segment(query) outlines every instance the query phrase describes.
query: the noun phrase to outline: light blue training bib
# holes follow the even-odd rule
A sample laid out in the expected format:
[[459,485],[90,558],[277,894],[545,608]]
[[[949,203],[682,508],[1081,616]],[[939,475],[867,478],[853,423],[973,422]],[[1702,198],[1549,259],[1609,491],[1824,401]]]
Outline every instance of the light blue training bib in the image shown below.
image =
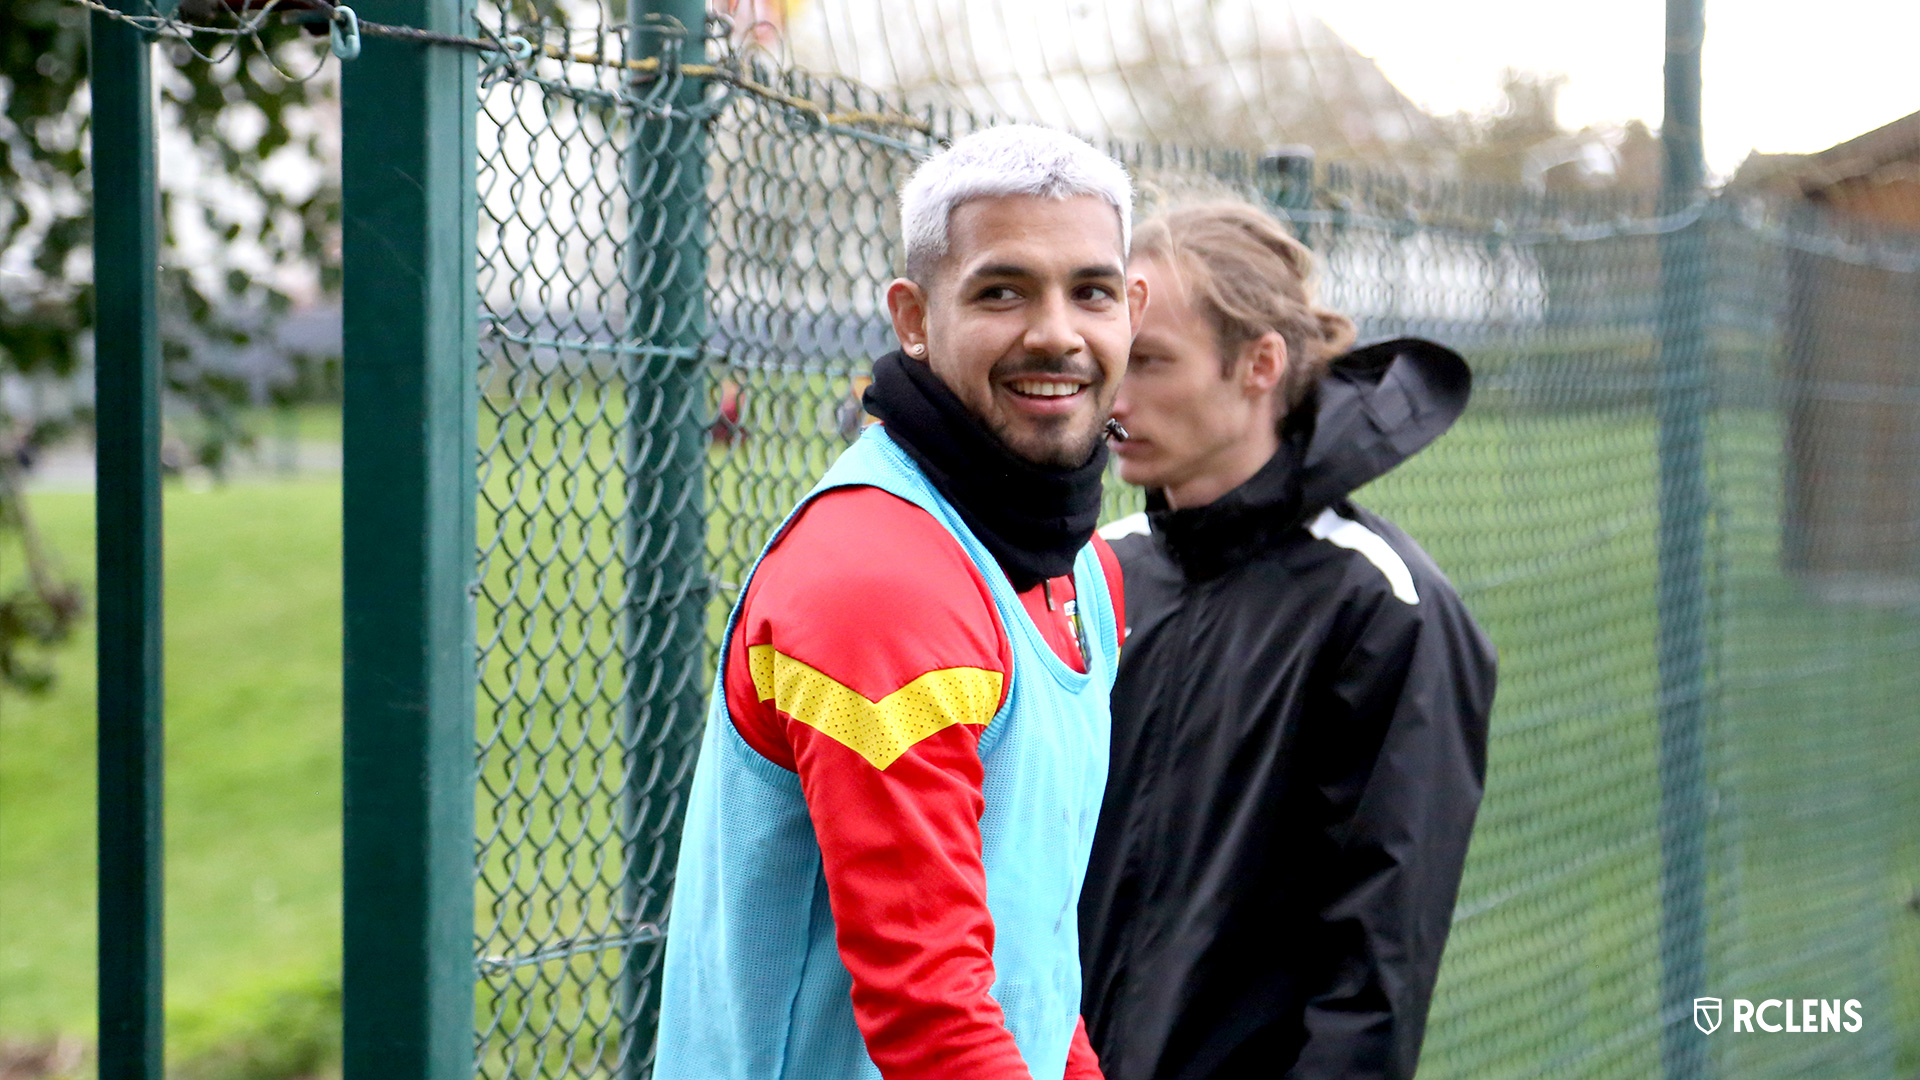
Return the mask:
[[[733,728],[725,696],[726,641],[686,813],[664,963],[657,1080],[878,1080],[851,1010],[851,977],[838,955],[819,849],[797,776],[759,756]],[[1029,617],[1001,568],[909,456],[876,424],[843,454],[788,520],[820,493],[847,486],[875,486],[920,507],[954,535],[987,582],[1011,645],[1013,674],[1005,702],[980,737],[985,806],[981,824],[988,902],[995,929],[993,994],[1034,1080],[1061,1078],[1081,1003],[1077,905],[1108,772],[1109,698],[1117,660],[1117,628],[1104,574],[1091,544],[1075,558],[1074,579],[1090,671],[1077,673],[1053,652]],[[741,612],[736,604],[725,638],[730,641]]]

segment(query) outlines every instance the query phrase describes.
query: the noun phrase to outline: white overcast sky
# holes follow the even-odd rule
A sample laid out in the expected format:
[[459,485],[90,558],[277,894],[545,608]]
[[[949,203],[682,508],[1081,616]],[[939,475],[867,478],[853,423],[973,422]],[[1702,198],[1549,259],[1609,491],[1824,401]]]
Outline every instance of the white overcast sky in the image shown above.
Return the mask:
[[[1296,0],[1300,9],[1313,11],[1360,51],[1373,58],[1403,91],[1432,112],[1481,111],[1498,103],[1500,70],[1509,66],[1569,77],[1560,97],[1560,120],[1571,128],[1641,118],[1657,129],[1661,116],[1665,0]],[[1920,0],[1706,0],[1703,121],[1709,168],[1724,178],[1750,151],[1811,153],[1920,110]]]

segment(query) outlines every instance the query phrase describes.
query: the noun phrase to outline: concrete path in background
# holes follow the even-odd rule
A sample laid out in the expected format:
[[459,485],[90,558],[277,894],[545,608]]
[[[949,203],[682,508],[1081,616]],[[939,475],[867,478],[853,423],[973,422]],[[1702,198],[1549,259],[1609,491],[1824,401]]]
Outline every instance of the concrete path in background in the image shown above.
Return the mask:
[[[235,455],[225,472],[225,480],[252,481],[304,474],[339,472],[341,468],[341,446],[336,442],[302,442],[293,448],[264,439],[252,452]],[[95,485],[95,461],[91,448],[64,448],[44,454],[27,474],[26,488],[30,492],[91,492]],[[192,487],[213,482],[213,476],[198,467],[187,470],[184,481]]]

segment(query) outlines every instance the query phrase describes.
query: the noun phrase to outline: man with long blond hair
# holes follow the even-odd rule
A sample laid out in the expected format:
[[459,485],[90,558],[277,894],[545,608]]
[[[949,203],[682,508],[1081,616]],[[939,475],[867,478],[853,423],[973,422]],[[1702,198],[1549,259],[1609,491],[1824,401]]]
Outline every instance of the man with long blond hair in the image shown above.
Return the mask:
[[1311,254],[1265,213],[1237,203],[1177,210],[1137,229],[1130,265],[1152,295],[1112,411],[1130,436],[1116,445],[1122,479],[1148,489],[1148,512],[1104,529],[1124,567],[1128,637],[1114,691],[1111,773],[1081,904],[1085,1020],[1110,1080],[1402,1078],[1412,1076],[1484,777],[1487,722],[1496,677],[1493,650],[1440,570],[1408,535],[1348,497],[1440,436],[1466,407],[1470,373],[1457,354],[1410,338],[1352,351],[1353,324],[1314,302]]

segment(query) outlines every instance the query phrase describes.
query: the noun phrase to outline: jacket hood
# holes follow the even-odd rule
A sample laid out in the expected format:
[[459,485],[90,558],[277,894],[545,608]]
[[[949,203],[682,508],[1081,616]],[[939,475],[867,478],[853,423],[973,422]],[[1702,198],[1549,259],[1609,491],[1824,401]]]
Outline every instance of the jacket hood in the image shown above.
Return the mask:
[[1463,412],[1471,396],[1471,372],[1463,358],[1444,346],[1418,338],[1399,338],[1359,348],[1335,360],[1317,386],[1311,433],[1298,466],[1300,509],[1305,514],[1317,513],[1413,456],[1447,431]]

